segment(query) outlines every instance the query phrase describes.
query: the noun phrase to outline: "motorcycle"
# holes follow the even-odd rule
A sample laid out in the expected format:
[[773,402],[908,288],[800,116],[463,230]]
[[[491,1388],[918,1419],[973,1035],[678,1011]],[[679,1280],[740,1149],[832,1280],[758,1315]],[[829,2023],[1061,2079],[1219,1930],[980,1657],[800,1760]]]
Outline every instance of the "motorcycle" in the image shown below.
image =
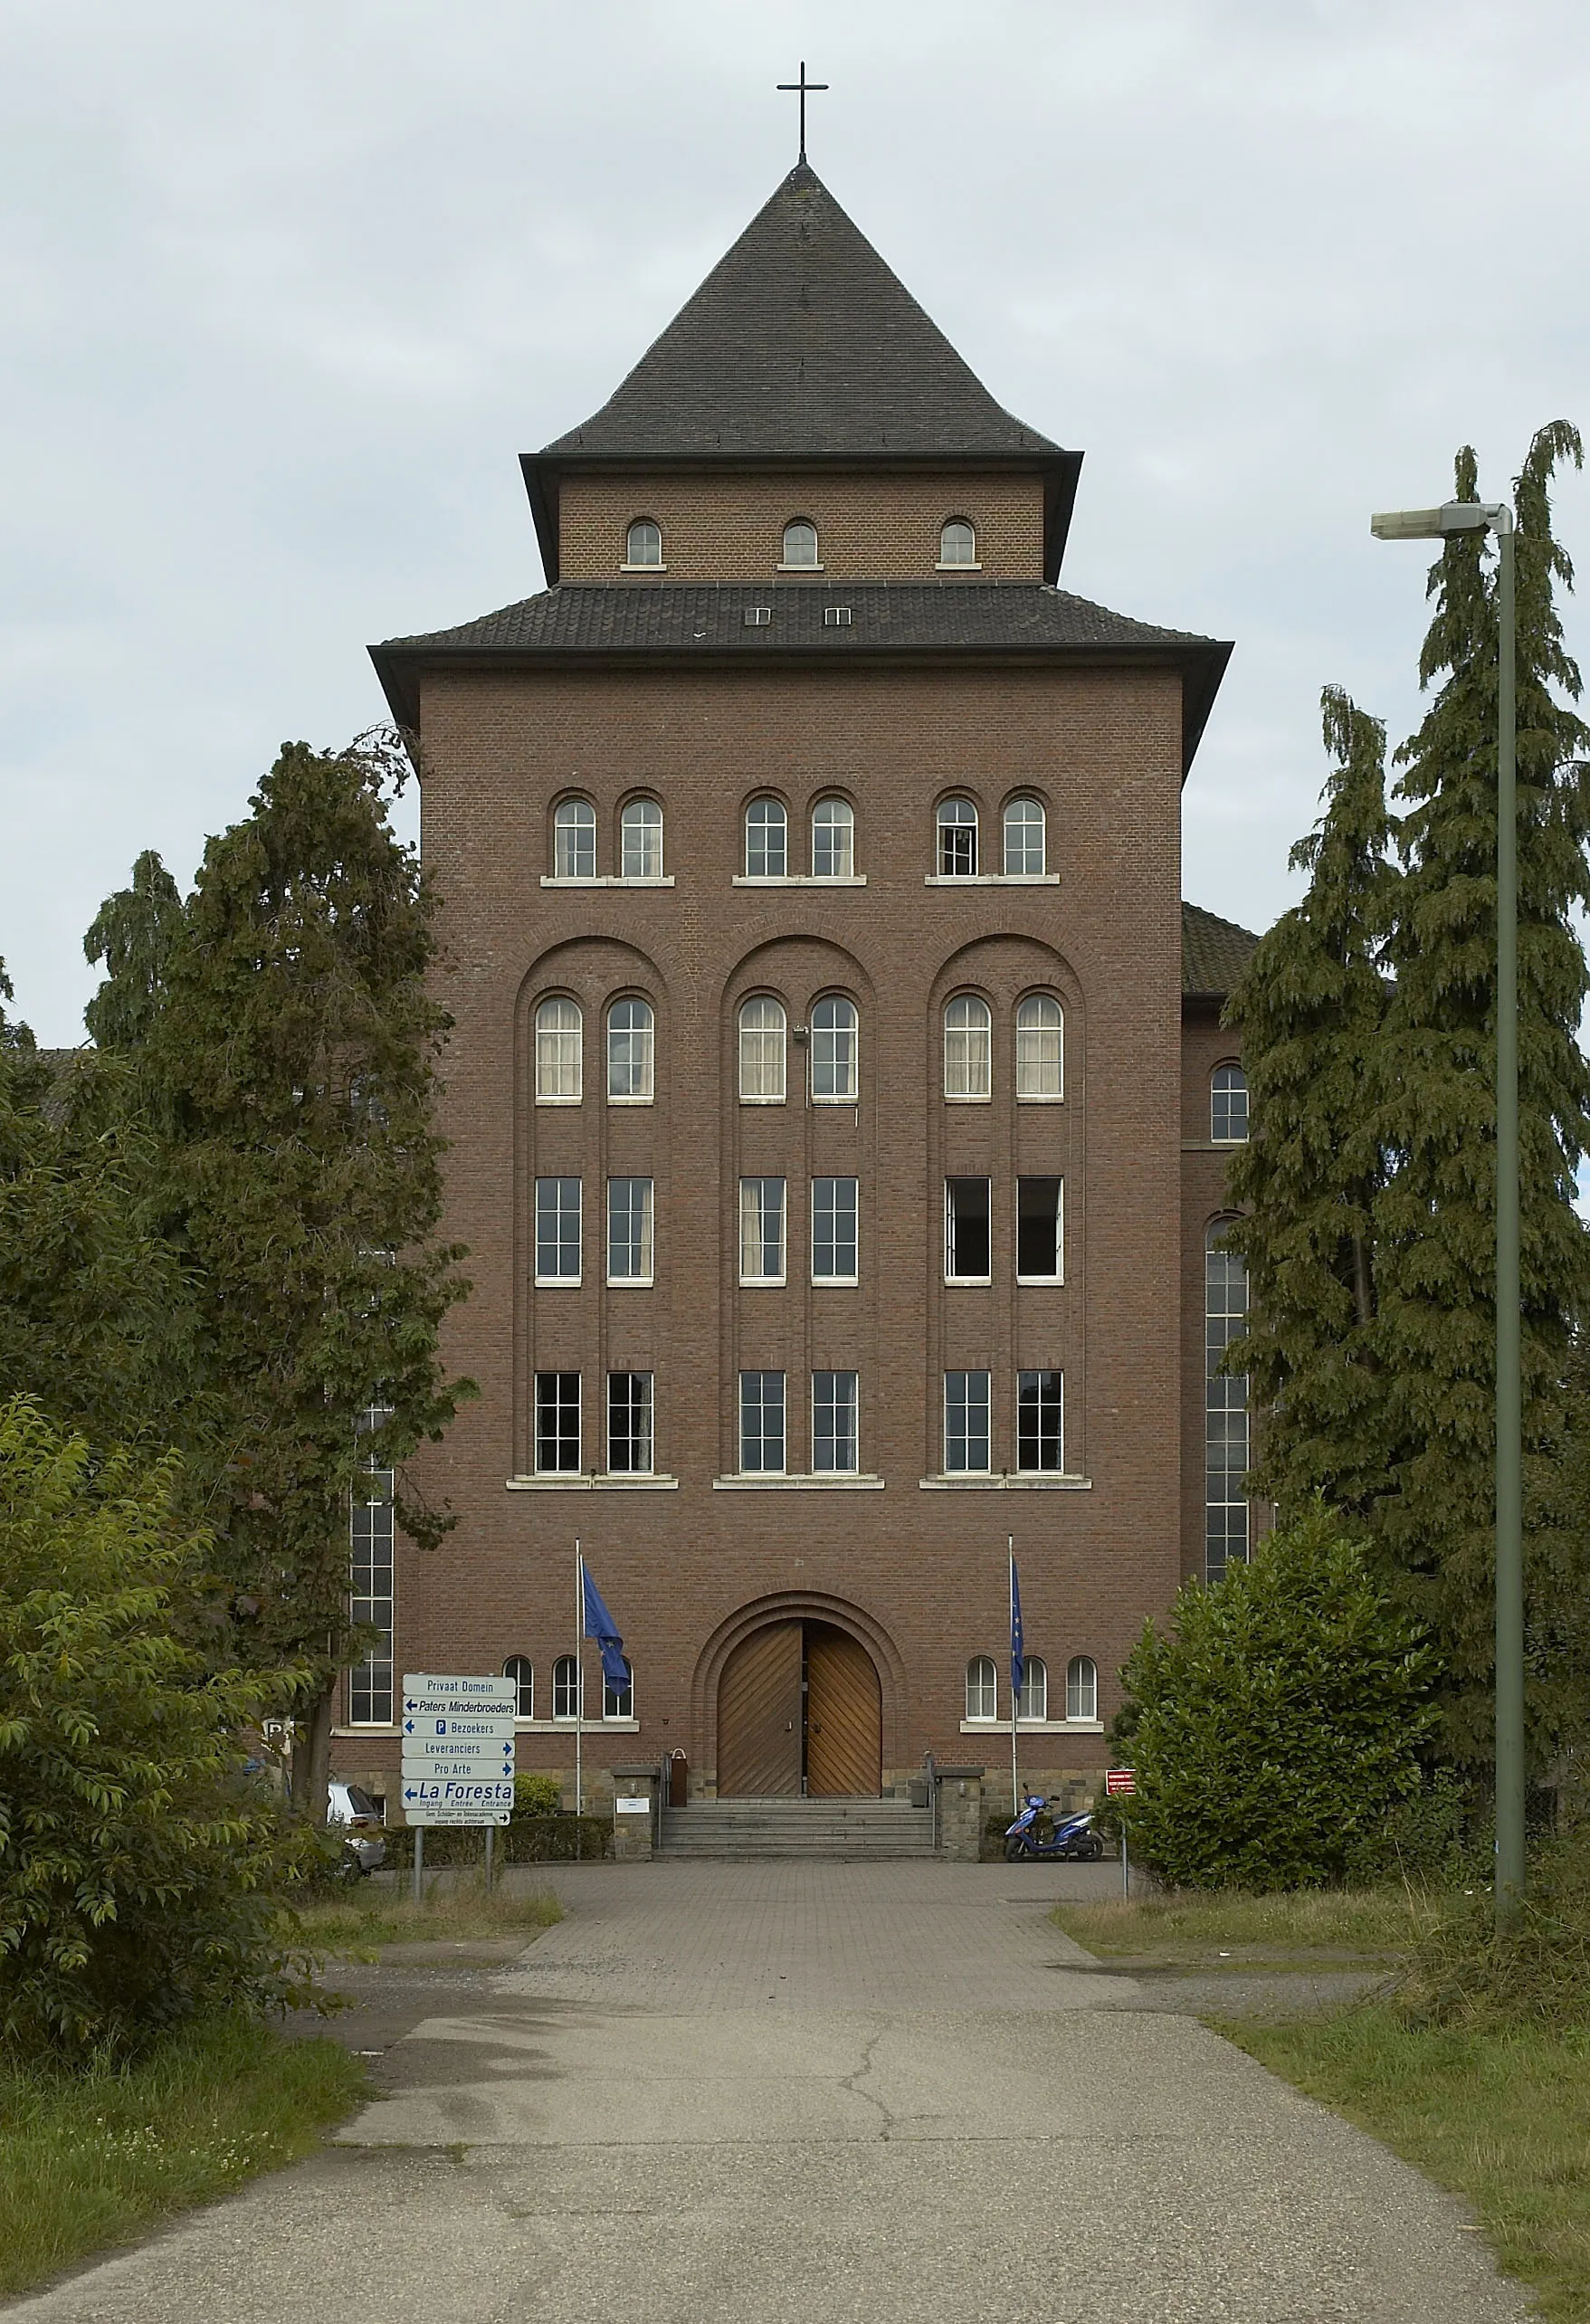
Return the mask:
[[1005,1831],[1004,1859],[1010,1863],[1023,1859],[1096,1862],[1103,1856],[1103,1840],[1091,1830],[1091,1810],[1053,1816],[1048,1839],[1042,1837],[1039,1828],[1040,1818],[1049,1812],[1050,1803],[1042,1795],[1026,1795],[1022,1813]]

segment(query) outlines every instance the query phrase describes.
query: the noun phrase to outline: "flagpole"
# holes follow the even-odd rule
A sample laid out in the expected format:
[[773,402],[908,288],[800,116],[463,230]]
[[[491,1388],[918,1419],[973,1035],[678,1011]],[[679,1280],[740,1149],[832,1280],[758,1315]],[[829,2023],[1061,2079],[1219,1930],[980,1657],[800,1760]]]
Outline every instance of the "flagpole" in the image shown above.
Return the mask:
[[577,1820],[583,1814],[583,1661],[582,1646],[584,1620],[583,1559],[580,1542],[577,1537],[576,1541],[576,1617],[575,1666],[575,1718],[576,1749],[576,1851],[579,1843]]
[[[1012,1689],[1011,1756],[1013,1793],[1013,1821],[1020,1816],[1022,1811],[1017,1772],[1017,1726],[1019,1698],[1014,1683],[1014,1668],[1011,1672]],[[1009,1624],[1013,1648],[1014,1638],[1015,1595],[1014,1552],[1014,1534],[1007,1536],[1007,1582],[1009,1596]]]

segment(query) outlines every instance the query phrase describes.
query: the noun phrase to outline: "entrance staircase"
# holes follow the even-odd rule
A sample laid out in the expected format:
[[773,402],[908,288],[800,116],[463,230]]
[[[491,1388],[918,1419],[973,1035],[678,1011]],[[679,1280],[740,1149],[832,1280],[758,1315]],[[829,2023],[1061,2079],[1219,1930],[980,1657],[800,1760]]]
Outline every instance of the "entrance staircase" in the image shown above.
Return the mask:
[[812,1798],[783,1797],[702,1800],[663,1811],[661,1853],[665,1859],[749,1859],[884,1860],[929,1857],[934,1854],[932,1808],[893,1798]]

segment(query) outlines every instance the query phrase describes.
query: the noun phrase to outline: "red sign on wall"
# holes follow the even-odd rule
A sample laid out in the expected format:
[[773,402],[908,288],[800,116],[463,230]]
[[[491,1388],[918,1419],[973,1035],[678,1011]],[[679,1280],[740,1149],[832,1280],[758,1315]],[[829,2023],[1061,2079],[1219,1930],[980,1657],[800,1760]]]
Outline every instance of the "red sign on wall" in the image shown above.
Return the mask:
[[1130,1768],[1106,1770],[1105,1786],[1108,1796],[1135,1795],[1135,1770]]

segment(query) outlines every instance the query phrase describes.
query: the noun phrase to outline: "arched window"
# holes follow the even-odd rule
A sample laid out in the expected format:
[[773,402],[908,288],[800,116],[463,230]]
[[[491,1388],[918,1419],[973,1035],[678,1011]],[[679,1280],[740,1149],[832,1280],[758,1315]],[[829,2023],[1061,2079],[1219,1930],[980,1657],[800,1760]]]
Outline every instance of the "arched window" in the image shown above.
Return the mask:
[[985,1100],[991,1097],[991,1014],[987,1004],[977,995],[963,995],[949,1001],[945,1011],[944,1095],[948,1100]]
[[784,1102],[785,1095],[785,1013],[781,1004],[771,996],[760,995],[746,1001],[740,1008],[738,1024],[739,1094],[742,1101]]
[[1016,1094],[1018,1100],[1060,1100],[1063,1094],[1063,1016],[1060,1002],[1049,995],[1032,995],[1022,1000],[1017,1008],[1015,1043]]
[[783,803],[770,797],[753,800],[746,810],[746,874],[752,878],[785,878],[787,873],[787,815]]
[[972,567],[977,564],[975,529],[969,521],[959,518],[952,518],[945,522],[941,529],[938,562],[941,567]]
[[661,567],[662,564],[662,539],[661,529],[656,521],[648,518],[636,518],[629,526],[626,538],[625,564],[632,567]]
[[1045,871],[1045,811],[1041,802],[1030,796],[1009,801],[1004,814],[1004,872],[1008,878],[1042,876]]
[[643,999],[632,998],[616,1001],[609,1008],[607,1023],[607,1092],[610,1100],[651,1102],[653,1095],[654,1020],[651,1005]]
[[1066,1719],[1092,1721],[1097,1719],[1097,1666],[1092,1658],[1084,1655],[1071,1658],[1068,1664],[1066,1679]]
[[1241,1066],[1228,1063],[1216,1067],[1211,1080],[1211,1138],[1215,1143],[1246,1142],[1249,1133],[1249,1101],[1245,1073]]
[[995,1663],[990,1656],[977,1656],[968,1662],[966,1671],[966,1718],[969,1720],[992,1720],[997,1717],[997,1676]]
[[846,800],[833,798],[818,801],[812,817],[812,873],[816,879],[848,879],[853,876],[853,810]]
[[975,877],[978,869],[978,816],[975,805],[967,799],[954,796],[940,803],[937,814],[938,837],[938,869],[939,877]]
[[1018,1719],[1023,1720],[1047,1720],[1047,1666],[1042,1658],[1029,1655],[1025,1657],[1018,1706]]
[[1205,1235],[1205,1570],[1208,1580],[1219,1580],[1230,1564],[1247,1561],[1250,1543],[1250,1510],[1244,1490],[1249,1459],[1249,1383],[1245,1375],[1227,1376],[1220,1368],[1225,1350],[1245,1329],[1248,1304],[1247,1271],[1242,1256],[1223,1247],[1230,1219],[1214,1221]]
[[576,1656],[566,1654],[557,1657],[553,1667],[553,1716],[555,1722],[573,1724],[579,1716],[580,1705],[579,1672]]
[[578,1103],[582,1095],[582,1015],[578,1005],[565,996],[545,999],[538,1007],[536,1018],[536,1088],[538,1103]]
[[578,798],[561,801],[555,811],[553,874],[557,879],[588,879],[595,877],[595,813],[590,802]]
[[662,812],[654,800],[639,799],[627,802],[621,814],[621,872],[624,880],[654,880],[662,877]]
[[840,995],[821,999],[813,1009],[811,1025],[811,1085],[814,1100],[828,1102],[854,1102],[859,1091],[858,1045],[858,1014],[853,1003]]
[[782,548],[782,565],[785,567],[814,569],[818,567],[818,538],[815,526],[806,519],[793,519],[784,528]]
[[627,1680],[623,1688],[615,1688],[610,1679],[604,1675],[604,1703],[603,1715],[605,1719],[628,1719],[633,1717],[633,1669],[627,1658],[623,1658]]
[[534,1682],[532,1664],[528,1659],[519,1654],[507,1658],[503,1666],[503,1675],[515,1684],[515,1717],[528,1719],[534,1718]]

